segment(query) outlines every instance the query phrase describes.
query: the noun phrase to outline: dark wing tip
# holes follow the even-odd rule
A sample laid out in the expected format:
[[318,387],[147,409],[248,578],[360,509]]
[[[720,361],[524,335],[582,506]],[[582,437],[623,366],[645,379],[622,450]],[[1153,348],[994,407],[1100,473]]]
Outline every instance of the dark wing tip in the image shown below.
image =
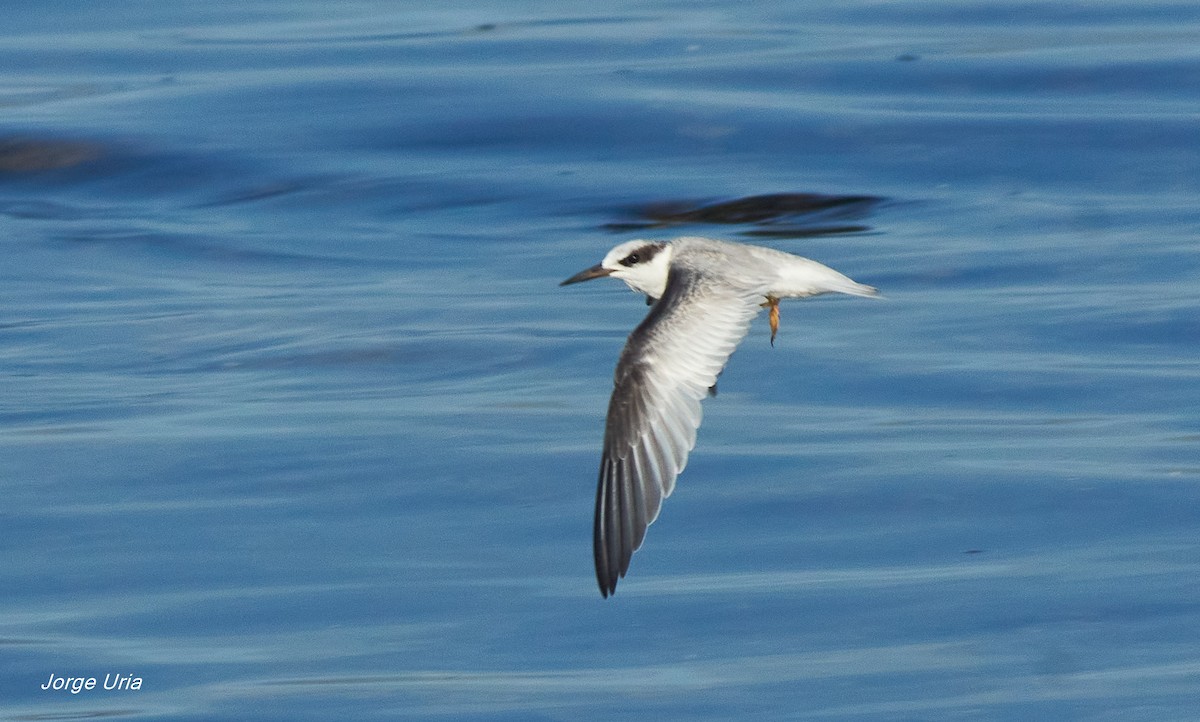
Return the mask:
[[618,580],[623,577],[628,570],[633,553],[644,532],[644,527],[639,531],[633,514],[640,501],[634,497],[635,492],[632,487],[632,469],[629,459],[614,459],[606,453],[602,459],[597,490],[593,547],[597,581],[602,595],[606,598],[615,592]]

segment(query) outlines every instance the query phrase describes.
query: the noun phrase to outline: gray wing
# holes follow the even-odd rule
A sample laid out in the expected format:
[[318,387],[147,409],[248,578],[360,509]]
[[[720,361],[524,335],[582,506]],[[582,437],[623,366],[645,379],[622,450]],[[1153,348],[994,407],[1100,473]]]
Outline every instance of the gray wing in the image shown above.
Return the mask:
[[618,579],[626,574],[633,552],[641,546],[647,527],[657,518],[663,498],[669,496],[694,444],[702,416],[701,404],[732,352],[741,341],[764,299],[758,290],[738,289],[714,282],[694,270],[673,265],[665,293],[630,336],[616,368],[613,393],[609,405],[597,493],[594,529],[594,556],[598,583],[603,596],[614,593]]

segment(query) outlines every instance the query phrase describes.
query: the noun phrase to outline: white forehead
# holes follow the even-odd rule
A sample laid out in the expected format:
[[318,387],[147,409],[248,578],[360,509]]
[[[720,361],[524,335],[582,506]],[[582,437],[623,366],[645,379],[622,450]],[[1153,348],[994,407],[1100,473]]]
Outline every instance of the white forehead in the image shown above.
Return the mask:
[[626,258],[629,254],[645,246],[648,242],[644,240],[631,240],[620,244],[614,247],[607,253],[602,262],[603,266],[614,265],[622,259]]
[[601,263],[602,267],[613,267],[619,265],[619,261],[625,258],[631,253],[651,243],[650,241],[644,240],[631,240],[620,244],[611,249],[606,255]]

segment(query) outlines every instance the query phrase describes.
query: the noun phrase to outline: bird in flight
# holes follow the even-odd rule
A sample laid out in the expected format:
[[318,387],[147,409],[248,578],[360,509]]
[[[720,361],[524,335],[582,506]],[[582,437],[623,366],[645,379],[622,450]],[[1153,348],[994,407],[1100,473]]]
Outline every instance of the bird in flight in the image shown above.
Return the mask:
[[633,240],[615,246],[599,263],[561,282],[563,286],[609,275],[623,281],[634,291],[645,295],[652,309],[629,337],[617,363],[607,415],[594,518],[594,561],[601,594],[607,598],[627,572],[633,552],[641,547],[647,527],[658,517],[662,500],[671,494],[695,441],[702,416],[701,401],[715,391],[716,379],[762,307],[769,308],[772,346],[778,330],[780,299],[809,297],[825,293],[877,296],[877,291],[813,260],[765,247],[694,237],[681,237],[668,242]]

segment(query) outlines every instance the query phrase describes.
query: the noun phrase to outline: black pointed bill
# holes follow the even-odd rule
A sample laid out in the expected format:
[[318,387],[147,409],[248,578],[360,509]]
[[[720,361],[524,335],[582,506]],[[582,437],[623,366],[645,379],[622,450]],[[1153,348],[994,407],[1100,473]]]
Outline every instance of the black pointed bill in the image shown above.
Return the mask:
[[613,271],[598,264],[582,271],[560,283],[560,286],[564,286],[610,275]]

